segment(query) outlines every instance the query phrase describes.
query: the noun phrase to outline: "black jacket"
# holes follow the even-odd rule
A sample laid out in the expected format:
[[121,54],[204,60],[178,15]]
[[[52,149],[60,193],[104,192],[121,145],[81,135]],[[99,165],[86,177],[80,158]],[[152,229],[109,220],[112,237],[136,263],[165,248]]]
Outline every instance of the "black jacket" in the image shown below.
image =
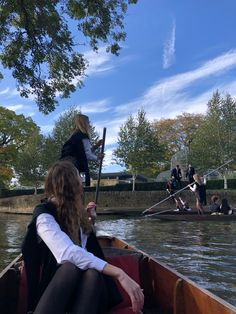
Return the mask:
[[179,181],[182,177],[181,171],[180,167],[179,169],[175,168],[173,168],[171,172],[171,177],[173,177],[177,180]]
[[192,166],[188,168],[186,172],[186,179],[188,177],[190,182],[193,182],[193,176],[195,173],[195,171],[194,166],[193,168]]
[[[32,220],[28,227],[22,246],[22,252],[26,273],[28,295],[27,300],[27,307],[28,311],[34,311],[35,308],[40,298],[56,271],[58,266],[55,258],[42,239],[39,243],[39,238],[37,234],[36,224],[36,220],[39,215],[43,213],[47,213],[53,216],[57,221],[57,212],[56,207],[45,199],[40,204],[35,207]],[[112,277],[103,275],[108,289],[109,296],[108,300],[110,308],[121,302],[122,299],[118,289]],[[94,233],[91,233],[88,238],[86,248],[90,252],[101,259],[106,260],[100,246]]]
[[75,165],[79,171],[80,172],[88,172],[89,170],[88,165],[88,161],[85,152],[82,140],[85,139],[89,139],[88,136],[80,131],[77,131],[66,141],[62,148],[60,160],[68,159],[72,160]]

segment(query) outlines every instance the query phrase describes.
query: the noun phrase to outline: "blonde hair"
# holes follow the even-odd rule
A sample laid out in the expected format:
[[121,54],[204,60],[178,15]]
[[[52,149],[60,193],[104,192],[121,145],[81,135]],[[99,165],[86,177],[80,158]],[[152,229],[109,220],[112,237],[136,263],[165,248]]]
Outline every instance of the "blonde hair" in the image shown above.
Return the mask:
[[61,229],[71,238],[74,243],[80,243],[79,234],[79,228],[81,227],[85,233],[89,233],[91,231],[91,227],[88,221],[88,215],[85,209],[84,204],[84,193],[81,181],[78,172],[76,168],[71,162],[67,161],[58,161],[49,169],[47,177],[45,183],[45,194],[49,199],[52,197],[56,198],[58,218]]
[[74,133],[78,131],[78,130],[85,134],[90,138],[90,129],[89,120],[88,116],[81,114],[77,114],[74,119]]
[[193,177],[193,178],[197,184],[198,183],[200,185],[202,185],[202,182],[200,176],[198,174],[194,174]]

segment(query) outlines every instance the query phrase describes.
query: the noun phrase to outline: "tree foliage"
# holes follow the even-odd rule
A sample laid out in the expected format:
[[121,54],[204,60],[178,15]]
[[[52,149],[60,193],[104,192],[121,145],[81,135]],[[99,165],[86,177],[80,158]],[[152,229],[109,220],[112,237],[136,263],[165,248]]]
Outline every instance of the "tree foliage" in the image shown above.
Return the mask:
[[7,184],[12,177],[13,171],[13,167],[17,159],[18,155],[18,151],[26,145],[29,140],[32,133],[37,129],[37,125],[33,122],[31,118],[27,118],[22,115],[18,115],[13,111],[7,109],[3,107],[0,107],[0,168],[0,179]]
[[146,114],[142,108],[138,113],[136,117],[130,115],[126,122],[122,125],[118,134],[118,146],[113,153],[115,162],[120,165],[125,167],[126,169],[131,170],[133,174],[141,173],[145,174],[149,174],[153,167],[153,165],[157,165],[158,162],[161,158],[162,153],[162,149],[155,135],[153,128],[151,124],[146,118]]
[[1,29],[0,38],[0,58],[2,66],[11,70],[13,76],[16,80],[18,89],[22,97],[28,97],[33,94],[40,110],[46,114],[54,110],[57,103],[56,97],[59,93],[62,98],[67,97],[78,87],[82,87],[82,80],[88,63],[81,51],[86,42],[91,46],[93,50],[97,51],[100,43],[106,43],[108,53],[118,54],[120,47],[119,42],[125,39],[123,20],[129,3],[137,3],[137,0],[71,0],[67,1],[57,0],[33,0],[29,1],[23,0],[18,1],[12,0],[6,1],[0,1],[0,25]]
[[204,116],[199,114],[194,114],[184,113],[179,115],[175,118],[169,119],[162,119],[158,121],[154,121],[153,126],[155,130],[156,135],[160,143],[164,148],[164,162],[169,169],[171,157],[174,155],[180,151],[185,151],[189,148],[197,130],[204,120]]
[[35,194],[37,194],[37,189],[43,182],[46,174],[47,168],[43,162],[44,150],[44,140],[43,135],[39,134],[39,130],[35,130],[33,134],[31,135],[30,140],[23,148],[23,149],[19,151],[18,158],[14,168],[18,179],[21,184],[26,185],[34,186],[35,190]]
[[[208,103],[208,107],[204,122],[199,128],[195,136],[191,145],[191,159],[204,171],[209,168],[214,168],[218,165],[224,164],[226,161],[231,159],[236,160],[236,149],[235,151],[236,143],[236,103],[228,93],[224,98],[217,90],[213,95],[211,100]],[[233,164],[235,167],[235,160]]]

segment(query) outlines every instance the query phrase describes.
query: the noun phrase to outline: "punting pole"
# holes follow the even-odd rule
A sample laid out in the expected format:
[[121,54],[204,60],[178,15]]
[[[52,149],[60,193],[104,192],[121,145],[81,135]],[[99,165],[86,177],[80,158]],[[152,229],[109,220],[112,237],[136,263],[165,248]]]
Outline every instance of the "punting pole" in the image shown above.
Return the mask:
[[[190,184],[181,189],[170,195],[164,199],[153,205],[142,212],[142,214],[144,214],[149,211],[153,208],[169,199],[182,191],[189,187],[189,186],[194,184],[196,182],[194,182]],[[225,166],[234,160],[232,159],[231,159],[213,170],[212,170],[204,175],[205,176],[207,176],[216,171]],[[148,217],[159,214],[163,212],[171,211],[172,209],[171,210],[167,210],[160,212],[158,212],[151,214],[145,216]]]
[[[100,158],[99,169],[96,188],[95,199],[95,203],[97,206],[98,198],[99,190],[101,175],[102,166],[103,158],[101,160]],[[104,152],[105,143],[106,133],[106,128],[103,128],[103,135],[102,139],[103,141],[101,149],[101,154],[105,153]]]

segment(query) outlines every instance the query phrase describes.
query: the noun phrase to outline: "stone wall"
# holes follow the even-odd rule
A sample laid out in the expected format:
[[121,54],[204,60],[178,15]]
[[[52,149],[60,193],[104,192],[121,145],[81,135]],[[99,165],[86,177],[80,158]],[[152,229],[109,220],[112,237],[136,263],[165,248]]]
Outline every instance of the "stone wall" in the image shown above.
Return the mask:
[[[135,192],[127,191],[117,192],[111,191],[113,192],[100,192],[98,202],[98,213],[102,213],[111,210],[126,210],[128,211],[139,210],[141,211],[148,208],[161,201],[168,197],[166,191],[133,191]],[[22,196],[6,198],[0,198],[0,212],[5,213],[11,213],[28,214],[32,213],[32,209],[39,203],[43,196],[41,195],[28,195],[26,196]],[[225,197],[228,199],[231,206],[236,207],[236,190],[228,190],[219,192],[222,198]],[[195,208],[195,199],[194,194],[190,191],[184,191],[180,193],[182,197],[189,202],[191,207]],[[160,204],[157,208],[164,209],[169,209],[175,206],[169,198],[168,200]],[[85,192],[85,204],[95,199],[95,192]],[[211,197],[214,193],[213,191],[208,191],[207,194],[208,204]]]

